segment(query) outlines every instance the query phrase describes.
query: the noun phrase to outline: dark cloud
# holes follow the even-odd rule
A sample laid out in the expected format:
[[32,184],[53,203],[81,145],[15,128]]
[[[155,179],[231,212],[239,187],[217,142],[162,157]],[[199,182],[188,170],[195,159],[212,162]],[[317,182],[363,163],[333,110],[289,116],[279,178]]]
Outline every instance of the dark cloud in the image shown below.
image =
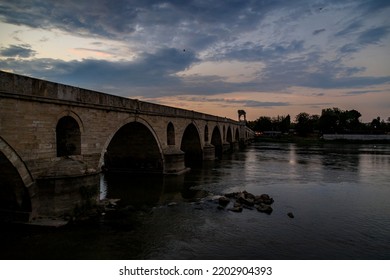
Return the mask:
[[243,103],[243,106],[248,107],[277,107],[288,106],[291,104],[287,102],[264,102],[252,100],[248,100]]
[[20,61],[13,59],[0,60],[0,68],[5,69],[13,69],[18,73],[30,75],[40,78],[49,79],[56,82],[66,83],[97,90],[101,90],[105,87],[114,88],[118,88],[118,94],[126,94],[128,88],[147,87],[168,87],[180,85],[180,79],[172,74],[182,71],[199,60],[192,53],[174,49],[162,49],[155,53],[143,53],[137,60],[129,62],[112,62],[101,60],[86,59],[81,61],[75,61],[66,62],[61,60],[47,59],[39,59],[28,61]]
[[50,29],[54,28],[66,31],[75,34],[83,34],[98,35],[108,37],[113,37],[120,36],[121,33],[130,33],[134,31],[135,25],[135,20],[138,14],[137,8],[132,7],[131,2],[118,0],[114,2],[106,1],[94,1],[94,2],[70,0],[63,1],[26,0],[14,1],[2,1],[0,4],[0,14],[5,22],[18,25],[23,25],[35,28]]
[[210,57],[209,59],[214,60],[227,60],[250,61],[250,62],[257,61],[262,61],[274,59],[278,59],[287,55],[302,52],[304,49],[304,41],[302,40],[299,41],[295,40],[294,41],[288,42],[273,43],[273,44],[267,46],[261,45],[257,45],[251,42],[246,42],[240,45],[224,49],[216,53],[214,57]]
[[376,13],[384,10],[385,9],[390,7],[390,2],[387,0],[376,0],[374,1],[361,1],[358,6],[358,8],[364,11],[366,15],[367,14]]
[[321,33],[326,31],[327,30],[323,28],[321,29],[320,29],[313,31],[313,35],[317,35]]
[[338,50],[342,53],[355,53],[359,51],[368,45],[375,44],[377,44],[389,34],[390,28],[387,26],[382,26],[380,27],[376,27],[360,32],[357,37],[355,41],[356,42],[346,44]]
[[203,1],[197,0],[183,1],[141,0],[137,1],[123,0],[110,1],[100,0],[91,2],[74,0],[60,1],[26,0],[5,0],[0,3],[0,15],[5,22],[13,24],[45,29],[59,29],[75,34],[107,37],[117,39],[122,39],[136,33],[137,29],[142,29],[155,36],[162,35],[172,40],[179,33],[185,37],[192,38],[194,33],[201,34],[202,40],[210,41],[213,36],[228,37],[231,33],[255,28],[258,21],[262,19],[265,13],[279,4],[272,1],[249,1],[233,0],[228,2],[222,1]]
[[30,45],[25,44],[23,45],[10,45],[9,47],[0,49],[0,55],[6,57],[24,58],[28,58],[33,56],[37,53],[33,50],[32,50]]
[[310,80],[306,83],[302,84],[302,86],[313,87],[317,88],[330,89],[354,88],[371,86],[376,85],[385,84],[390,82],[390,76],[372,77],[367,76],[361,77],[340,77],[340,78],[332,76],[325,75],[321,74],[315,74],[310,76]]
[[221,102],[235,104],[241,104],[242,106],[249,107],[273,107],[287,106],[291,105],[287,102],[269,102],[265,101],[247,100],[225,99],[208,99],[205,101],[210,102]]
[[[217,75],[197,75],[177,76],[176,73],[187,69],[192,65],[201,61],[192,52],[174,49],[162,49],[155,53],[144,53],[134,61],[111,62],[102,60],[94,60],[90,59],[67,62],[61,60],[45,59],[37,59],[25,62],[13,59],[0,60],[0,69],[13,69],[17,73],[30,75],[35,77],[92,89],[125,96],[132,95],[150,97],[177,95],[211,95],[236,92],[251,92],[284,91],[292,86],[307,87],[323,89],[364,87],[388,83],[390,82],[390,76],[375,77],[361,76],[365,68],[350,67],[344,66],[340,60],[321,62],[321,56],[315,52],[288,59],[282,55],[279,59],[272,58],[268,61],[264,59],[265,65],[256,78],[247,82],[229,82],[224,78]],[[249,102],[245,104],[250,107],[263,106],[288,106],[284,103]]]
[[373,93],[382,93],[385,91],[381,90],[359,90],[357,91],[350,91],[345,94],[346,95],[361,95]]
[[357,45],[356,43],[349,43],[345,45],[340,48],[339,51],[342,53],[354,53],[359,51],[362,47],[361,45]]
[[[109,89],[111,93],[123,95],[142,95],[148,97],[182,94],[209,95],[245,91],[282,91],[294,86],[309,87],[321,89],[371,86],[390,82],[389,76],[373,77],[363,75],[365,69],[346,66],[341,59],[329,60],[322,46],[312,45],[313,37],[326,31],[333,40],[344,40],[338,51],[345,57],[356,53],[369,45],[381,43],[390,31],[386,24],[375,26],[367,25],[367,17],[372,17],[389,6],[388,1],[316,1],[298,1],[282,0],[277,1],[237,0],[225,1],[179,0],[161,1],[153,0],[81,1],[77,0],[57,1],[29,0],[2,0],[0,4],[0,18],[3,22],[49,30],[58,29],[71,34],[95,39],[93,45],[103,50],[105,46],[98,40],[102,37],[128,43],[137,55],[134,61],[108,61],[93,59],[66,61],[51,59],[33,59],[34,51],[30,45],[14,45],[1,49],[0,69],[11,69],[15,72],[102,91]],[[261,62],[262,68],[257,71],[253,80],[244,82],[231,82],[216,73],[212,75],[196,75],[178,76],[177,73],[190,68],[198,63],[214,61]],[[307,36],[290,36],[294,28],[294,21],[318,14],[345,11],[351,7],[349,17],[318,29],[308,27]],[[246,106],[287,106],[287,103],[260,102],[248,100]],[[269,26],[277,27],[274,33],[266,32]],[[32,58],[21,61],[16,58]],[[333,37],[330,32],[337,28]],[[95,51],[94,47],[83,50]],[[347,22],[343,27],[338,25]]]
[[208,102],[224,104],[238,104],[242,106],[255,108],[256,107],[277,107],[288,106],[291,104],[287,102],[277,102],[259,101],[247,99],[240,99],[218,98],[196,97],[191,97],[189,98],[185,98],[183,99],[187,101],[200,102]]
[[320,52],[311,52],[300,56],[289,59],[283,58],[278,60],[274,60],[267,62],[266,67],[262,70],[261,81],[257,85],[264,90],[275,90],[273,91],[284,90],[293,86],[307,87],[323,89],[358,87],[363,87],[388,83],[390,82],[390,76],[373,77],[369,76],[362,76],[365,68],[345,66],[342,60],[324,61]]
[[323,103],[309,103],[299,104],[304,106],[306,107],[315,108],[322,108],[333,105],[333,103],[321,102]]
[[377,27],[369,29],[361,33],[357,39],[357,43],[364,45],[367,44],[375,44],[379,43],[382,39],[388,35],[390,30],[388,26],[380,26],[382,27]]
[[363,27],[363,24],[361,20],[358,20],[353,22],[338,32],[334,34],[336,35],[334,36],[338,37],[345,36],[358,31],[359,30]]

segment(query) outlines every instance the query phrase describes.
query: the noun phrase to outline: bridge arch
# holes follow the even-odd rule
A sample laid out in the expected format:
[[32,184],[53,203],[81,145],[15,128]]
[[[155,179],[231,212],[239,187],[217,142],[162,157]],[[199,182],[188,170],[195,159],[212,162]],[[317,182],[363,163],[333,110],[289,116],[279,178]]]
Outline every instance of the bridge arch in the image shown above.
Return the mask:
[[121,125],[109,138],[105,147],[105,149],[100,161],[99,166],[104,166],[104,169],[108,171],[118,172],[141,173],[163,173],[163,158],[161,145],[156,134],[150,125],[145,120],[138,118],[133,120],[129,120]]
[[173,122],[169,122],[167,126],[167,142],[168,146],[172,146],[175,145],[175,129],[173,124],[171,123]]
[[239,129],[237,126],[235,134],[235,140],[238,144],[239,142],[240,137],[239,133]]
[[203,159],[202,145],[201,144],[200,134],[197,127],[196,127],[194,123],[190,123],[185,129],[182,137],[180,149],[185,153],[185,166],[188,167],[200,165]]
[[66,111],[62,111],[57,117],[57,121],[64,117],[71,117],[78,123],[80,130],[81,133],[84,133],[84,124],[80,116],[75,112],[71,110],[64,110]]
[[[31,199],[29,192],[29,188],[33,185],[34,181],[30,173],[22,160],[13,148],[4,140],[0,136],[0,215],[0,219],[9,219],[8,215],[13,212],[31,213],[32,210]],[[11,217],[12,220],[19,218],[28,220],[30,217]]]
[[213,130],[211,139],[211,143],[215,148],[215,157],[219,159],[223,158],[222,157],[223,151],[223,145],[221,133],[219,127],[216,125]]
[[56,126],[56,141],[57,157],[66,156],[77,155],[81,155],[81,131],[79,123],[73,117],[68,115],[69,116],[64,116],[59,119]]

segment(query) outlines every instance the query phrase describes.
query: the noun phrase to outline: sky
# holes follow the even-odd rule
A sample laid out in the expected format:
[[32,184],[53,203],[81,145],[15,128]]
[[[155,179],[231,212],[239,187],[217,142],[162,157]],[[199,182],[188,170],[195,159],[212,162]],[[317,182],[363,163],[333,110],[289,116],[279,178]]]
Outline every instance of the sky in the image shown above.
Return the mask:
[[0,0],[0,70],[135,99],[237,119],[237,110],[246,110],[248,120],[254,120],[262,116],[276,117],[290,115],[293,121],[300,112],[320,115],[322,109],[336,107],[342,110],[357,110],[362,114],[361,121],[368,122],[377,117],[387,120],[390,116],[390,0],[369,1],[359,0],[293,0],[179,0],[163,1],[141,0],[68,0],[64,1],[46,0]]

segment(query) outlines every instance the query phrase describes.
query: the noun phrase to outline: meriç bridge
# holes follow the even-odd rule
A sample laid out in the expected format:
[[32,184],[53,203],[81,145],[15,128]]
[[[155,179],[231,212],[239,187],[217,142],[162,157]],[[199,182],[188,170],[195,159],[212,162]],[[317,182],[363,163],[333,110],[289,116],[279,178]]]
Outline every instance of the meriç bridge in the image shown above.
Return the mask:
[[5,220],[16,220],[28,222],[39,217],[71,215],[75,208],[79,208],[96,200],[99,189],[100,171],[172,174],[181,174],[193,166],[207,160],[221,158],[223,153],[236,150],[241,146],[253,139],[253,133],[239,116],[238,121],[212,115],[130,99],[0,71],[0,219]]

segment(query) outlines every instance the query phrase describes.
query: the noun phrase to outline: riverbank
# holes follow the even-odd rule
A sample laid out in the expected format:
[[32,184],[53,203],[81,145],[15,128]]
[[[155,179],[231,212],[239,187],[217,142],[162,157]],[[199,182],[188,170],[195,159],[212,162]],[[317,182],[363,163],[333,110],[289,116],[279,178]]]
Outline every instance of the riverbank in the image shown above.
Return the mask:
[[259,136],[255,137],[255,142],[283,143],[309,144],[333,143],[356,144],[390,144],[390,135],[354,135],[336,134],[332,135],[328,134],[320,136],[316,135],[303,136],[291,135],[281,135],[277,137]]

